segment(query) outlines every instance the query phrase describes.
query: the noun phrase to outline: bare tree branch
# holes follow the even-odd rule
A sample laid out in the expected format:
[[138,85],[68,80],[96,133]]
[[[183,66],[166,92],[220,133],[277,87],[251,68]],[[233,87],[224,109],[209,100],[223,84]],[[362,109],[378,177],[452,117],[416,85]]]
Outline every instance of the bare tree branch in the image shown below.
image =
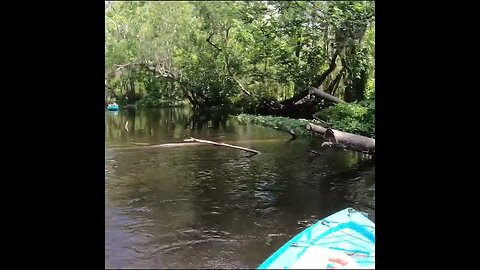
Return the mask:
[[244,87],[232,73],[231,75],[233,79],[244,93],[249,96],[252,96],[252,94],[246,89]]
[[211,39],[214,34],[212,33],[206,40],[207,42],[219,51],[221,51],[223,50],[211,42]]

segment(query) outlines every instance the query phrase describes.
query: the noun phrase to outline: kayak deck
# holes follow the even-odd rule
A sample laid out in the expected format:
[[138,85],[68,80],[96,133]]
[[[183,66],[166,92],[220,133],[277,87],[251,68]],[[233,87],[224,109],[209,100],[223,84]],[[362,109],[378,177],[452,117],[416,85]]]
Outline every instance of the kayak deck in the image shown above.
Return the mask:
[[375,224],[361,213],[351,208],[347,208],[321,220],[306,229],[297,235],[285,244],[260,265],[257,269],[288,269],[301,265],[301,268],[322,268],[321,261],[306,255],[307,253],[318,252],[325,248],[342,251],[356,260],[357,264],[363,268],[373,268],[375,265]]

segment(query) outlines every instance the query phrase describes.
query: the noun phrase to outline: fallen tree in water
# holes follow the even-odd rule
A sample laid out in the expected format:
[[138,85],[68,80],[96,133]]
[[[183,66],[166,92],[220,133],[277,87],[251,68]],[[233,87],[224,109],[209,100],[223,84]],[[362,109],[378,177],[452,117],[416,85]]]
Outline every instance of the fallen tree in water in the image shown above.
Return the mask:
[[375,154],[375,139],[370,138],[363,136],[336,130],[330,128],[326,128],[321,126],[309,123],[305,126],[307,130],[317,133],[322,134],[326,142],[323,143],[322,146],[327,146],[340,148],[347,149],[370,154]]
[[324,105],[320,105],[322,101],[326,101],[328,104],[345,103],[346,102],[334,96],[329,94],[322,90],[322,86],[318,88],[310,87],[291,98],[280,102],[271,101],[258,104],[255,110],[255,114],[265,115],[280,116],[292,118],[310,118]]
[[307,90],[310,95],[314,95],[316,97],[328,100],[334,103],[346,103],[346,102],[336,97],[325,92],[320,88],[311,87]]
[[256,154],[260,154],[260,152],[255,150],[238,146],[222,143],[215,142],[211,141],[198,139],[191,137],[190,139],[186,139],[183,141],[188,142],[196,142],[210,144],[218,146],[221,146],[228,147],[245,151],[253,153],[256,155]]
[[[117,149],[130,150],[150,149],[155,148],[172,148],[190,146],[199,146],[204,145],[204,143],[191,141],[187,138],[187,142],[176,142],[159,144],[143,143],[136,142],[131,144],[109,145],[107,148],[117,150]],[[262,140],[235,140],[234,143],[282,143],[285,141],[282,139],[266,139]]]

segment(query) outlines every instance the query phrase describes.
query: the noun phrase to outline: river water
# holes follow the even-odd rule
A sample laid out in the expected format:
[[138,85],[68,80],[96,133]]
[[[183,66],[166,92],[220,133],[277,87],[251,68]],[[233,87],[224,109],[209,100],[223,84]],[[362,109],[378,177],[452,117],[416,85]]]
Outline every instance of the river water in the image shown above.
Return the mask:
[[[234,118],[219,114],[201,116],[195,115],[188,109],[170,108],[157,110],[105,112],[105,268],[255,268],[284,243],[305,228],[319,219],[347,207],[352,207],[367,214],[375,222],[375,163],[365,155],[339,149],[321,148],[321,139],[300,139],[289,141],[289,134],[256,125],[241,125]],[[262,154],[253,156],[240,150],[210,145],[155,147],[150,145],[179,142],[190,137],[227,143],[258,150]],[[315,150],[322,155],[313,154],[307,150]]]

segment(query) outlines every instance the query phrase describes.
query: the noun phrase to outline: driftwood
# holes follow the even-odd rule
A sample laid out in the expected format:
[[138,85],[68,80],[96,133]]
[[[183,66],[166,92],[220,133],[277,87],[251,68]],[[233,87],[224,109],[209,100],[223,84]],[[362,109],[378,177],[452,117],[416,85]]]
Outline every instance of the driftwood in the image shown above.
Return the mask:
[[191,146],[198,146],[203,144],[201,143],[196,143],[188,142],[186,143],[168,143],[156,145],[152,145],[149,147],[174,147]]
[[260,152],[255,150],[238,146],[222,143],[215,142],[206,140],[197,139],[192,137],[193,138],[188,139],[184,139],[185,142],[196,142],[210,144],[218,146],[221,146],[228,147],[245,151],[256,154],[260,154]]
[[309,123],[306,128],[311,131],[322,134],[326,141],[321,146],[328,146],[342,148],[370,154],[375,154],[375,139],[370,138],[363,136],[336,130]]
[[[169,143],[159,144],[141,143],[139,142],[133,143],[129,145],[109,145],[108,148],[111,149],[119,149],[136,150],[154,148],[171,148],[176,147],[193,146],[197,146],[204,145],[204,143],[196,142],[190,141],[192,142],[181,142]],[[282,139],[267,139],[265,140],[250,140],[234,141],[237,143],[282,143],[285,141]]]
[[111,146],[107,147],[110,149],[119,150],[129,150],[127,151],[134,150],[142,150],[156,148],[171,148],[189,146],[199,146],[204,144],[200,143],[191,142],[189,143],[172,143],[158,144],[140,143],[134,143],[135,146],[129,145],[119,145]]

